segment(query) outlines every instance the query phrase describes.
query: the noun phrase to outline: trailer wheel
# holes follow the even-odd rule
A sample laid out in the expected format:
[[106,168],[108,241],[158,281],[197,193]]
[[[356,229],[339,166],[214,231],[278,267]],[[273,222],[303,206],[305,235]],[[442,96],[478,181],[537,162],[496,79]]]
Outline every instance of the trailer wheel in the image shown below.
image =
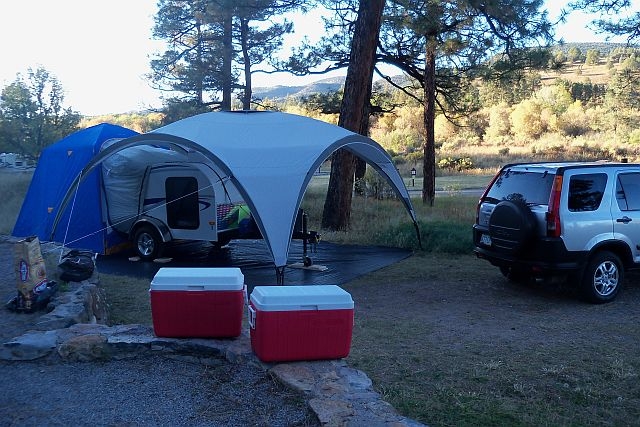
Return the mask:
[[141,227],[135,232],[134,239],[134,243],[138,256],[144,260],[152,260],[156,258],[160,255],[162,247],[162,241],[157,231],[151,226],[146,225]]

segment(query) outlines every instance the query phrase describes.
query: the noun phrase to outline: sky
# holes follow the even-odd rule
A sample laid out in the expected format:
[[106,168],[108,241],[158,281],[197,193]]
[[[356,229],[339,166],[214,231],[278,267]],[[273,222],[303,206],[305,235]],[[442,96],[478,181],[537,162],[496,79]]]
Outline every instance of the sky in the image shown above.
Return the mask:
[[[58,79],[65,91],[65,105],[86,116],[135,111],[161,106],[160,93],[150,87],[144,76],[150,72],[149,64],[152,54],[161,51],[162,43],[152,39],[153,18],[157,10],[157,0],[0,0],[0,89],[14,81],[18,72],[26,77],[28,68],[43,67]],[[572,13],[566,23],[557,28],[557,34],[567,42],[585,42],[604,41],[604,36],[594,34],[587,26],[593,18],[581,13]],[[253,77],[253,87],[280,85],[301,85],[327,76],[294,77],[284,72],[273,75],[258,74]],[[313,39],[322,33],[322,24],[316,15],[297,15],[293,21],[298,38],[303,31]],[[546,8],[552,21],[567,2],[547,0]],[[292,38],[290,45],[296,44]]]

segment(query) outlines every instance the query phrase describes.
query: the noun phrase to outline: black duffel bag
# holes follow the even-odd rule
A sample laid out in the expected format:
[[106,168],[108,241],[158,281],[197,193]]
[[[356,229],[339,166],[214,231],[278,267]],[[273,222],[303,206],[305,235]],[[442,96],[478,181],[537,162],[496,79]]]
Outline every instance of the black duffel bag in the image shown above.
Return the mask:
[[91,277],[95,268],[95,254],[90,251],[72,250],[62,257],[62,261],[58,264],[59,274],[59,280],[66,282],[79,282],[87,279]]

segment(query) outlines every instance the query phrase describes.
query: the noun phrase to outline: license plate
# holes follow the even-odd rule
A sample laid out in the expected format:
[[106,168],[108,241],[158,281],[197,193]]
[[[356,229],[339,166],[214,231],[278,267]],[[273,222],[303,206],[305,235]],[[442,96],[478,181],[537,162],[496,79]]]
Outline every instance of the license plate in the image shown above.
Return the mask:
[[480,238],[480,243],[487,246],[491,246],[492,242],[490,236],[485,234],[482,234]]

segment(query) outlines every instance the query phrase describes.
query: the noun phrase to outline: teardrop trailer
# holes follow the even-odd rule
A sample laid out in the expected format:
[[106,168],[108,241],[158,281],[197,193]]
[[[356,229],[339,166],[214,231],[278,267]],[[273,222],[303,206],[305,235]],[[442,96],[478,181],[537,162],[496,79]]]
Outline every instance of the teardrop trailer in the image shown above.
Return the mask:
[[232,239],[261,237],[248,207],[239,193],[231,183],[225,181],[214,167],[187,158],[181,159],[178,153],[158,147],[139,146],[129,148],[114,154],[105,160],[102,165],[104,188],[104,200],[109,224],[130,239],[138,256],[145,261],[161,257],[164,245],[174,240],[207,241],[218,247],[224,246]]

